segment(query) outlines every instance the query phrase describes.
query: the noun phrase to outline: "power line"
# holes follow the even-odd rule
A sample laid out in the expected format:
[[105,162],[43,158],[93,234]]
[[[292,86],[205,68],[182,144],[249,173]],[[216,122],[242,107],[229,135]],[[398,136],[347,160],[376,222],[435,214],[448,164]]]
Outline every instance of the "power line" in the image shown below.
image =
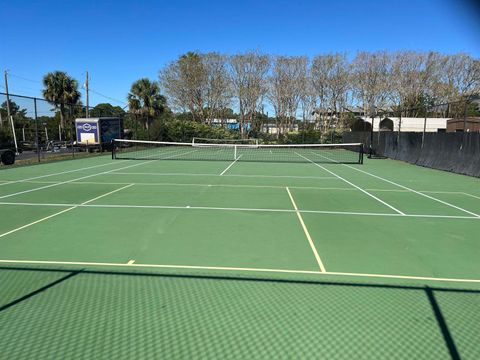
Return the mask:
[[[108,96],[89,87],[89,90],[97,95],[107,99],[123,105],[127,105],[128,104],[124,101],[119,100]],[[10,73],[8,74],[11,76],[29,82],[42,84],[42,82],[37,80],[30,79],[16,74]],[[37,91],[41,92],[41,90],[34,89],[25,87],[22,87],[25,89]],[[4,89],[6,87],[2,86],[3,90]]]
[[39,84],[43,83],[40,81],[27,78],[11,73],[9,73],[9,75],[23,80],[26,81],[34,83],[41,83]]
[[43,90],[34,88],[23,86],[19,86],[16,84],[13,86],[9,86],[11,90],[12,89],[13,89],[12,92],[22,93],[26,91],[26,92],[30,92],[33,91],[39,93],[37,94],[41,94]]
[[99,92],[95,90],[94,90],[90,87],[89,86],[89,91],[95,93],[95,94],[110,100],[124,105],[127,105],[127,103],[123,101],[121,101],[117,99],[110,97]]

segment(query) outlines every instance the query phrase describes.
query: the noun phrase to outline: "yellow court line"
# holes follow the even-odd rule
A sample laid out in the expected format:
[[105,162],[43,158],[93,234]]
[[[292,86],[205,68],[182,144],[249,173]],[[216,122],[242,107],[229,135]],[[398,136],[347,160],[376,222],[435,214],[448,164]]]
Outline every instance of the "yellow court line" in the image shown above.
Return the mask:
[[295,211],[300,223],[309,243],[316,260],[321,272],[326,272],[325,266],[324,265],[321,259],[309,232],[300,213],[292,195],[288,187],[286,187],[286,190],[288,194]]
[[441,282],[476,283],[480,283],[480,279],[452,278],[417,276],[386,274],[359,273],[347,272],[327,272],[303,270],[280,269],[258,268],[234,267],[205,266],[189,265],[143,264],[135,263],[128,265],[124,263],[94,262],[80,262],[58,261],[28,260],[0,260],[0,263],[11,264],[44,265],[60,265],[83,266],[114,267],[127,267],[150,268],[176,269],[181,270],[211,270],[226,271],[249,272],[287,273],[288,274],[307,274],[325,276],[354,277],[390,279]]

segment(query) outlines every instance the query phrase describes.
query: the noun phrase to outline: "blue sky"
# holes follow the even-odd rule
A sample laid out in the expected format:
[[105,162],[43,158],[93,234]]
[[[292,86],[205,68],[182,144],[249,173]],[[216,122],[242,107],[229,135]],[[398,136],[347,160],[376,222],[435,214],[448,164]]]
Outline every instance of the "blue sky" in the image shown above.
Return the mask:
[[[216,51],[229,54],[254,49],[272,54],[303,55],[313,56],[324,52],[345,51],[353,56],[357,50],[395,50],[404,49],[440,51],[446,53],[465,52],[480,58],[480,12],[473,2],[458,0],[365,0],[361,1],[345,0],[320,1],[306,0],[286,1],[282,0],[194,1],[181,0],[171,1],[95,1],[7,0],[2,5],[2,22],[0,33],[0,70],[10,70],[10,92],[39,97],[42,76],[49,71],[64,70],[82,83],[86,67],[90,73],[90,85],[92,90],[124,102],[131,83],[140,77],[158,78],[158,69],[187,51]],[[91,104],[110,101],[92,92]],[[5,91],[1,81],[0,91]]]

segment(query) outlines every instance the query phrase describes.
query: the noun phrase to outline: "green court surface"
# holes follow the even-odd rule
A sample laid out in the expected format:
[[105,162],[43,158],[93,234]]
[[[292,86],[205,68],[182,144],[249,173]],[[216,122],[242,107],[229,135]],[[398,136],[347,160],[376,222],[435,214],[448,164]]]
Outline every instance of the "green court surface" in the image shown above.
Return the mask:
[[365,160],[364,165],[338,164],[164,160],[114,160],[106,156],[0,170],[0,359],[160,358],[174,359],[480,359],[480,179],[423,168],[390,160]]

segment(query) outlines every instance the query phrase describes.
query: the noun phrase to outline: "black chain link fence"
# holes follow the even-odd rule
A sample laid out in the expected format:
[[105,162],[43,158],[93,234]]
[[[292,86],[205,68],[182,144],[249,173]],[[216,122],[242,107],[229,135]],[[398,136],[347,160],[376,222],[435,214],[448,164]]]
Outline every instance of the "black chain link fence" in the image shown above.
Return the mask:
[[[99,149],[81,147],[76,145],[75,118],[86,118],[86,106],[79,104],[75,105],[48,101],[44,99],[12,94],[8,95],[9,107],[7,109],[7,93],[0,93],[0,149],[10,149],[17,152],[16,161],[23,163],[31,163],[61,159],[66,159],[91,155],[91,151],[98,155]],[[142,130],[143,118],[141,116],[122,111],[112,107],[103,108],[89,107],[89,117],[118,117],[122,119],[128,137],[137,139]]]

